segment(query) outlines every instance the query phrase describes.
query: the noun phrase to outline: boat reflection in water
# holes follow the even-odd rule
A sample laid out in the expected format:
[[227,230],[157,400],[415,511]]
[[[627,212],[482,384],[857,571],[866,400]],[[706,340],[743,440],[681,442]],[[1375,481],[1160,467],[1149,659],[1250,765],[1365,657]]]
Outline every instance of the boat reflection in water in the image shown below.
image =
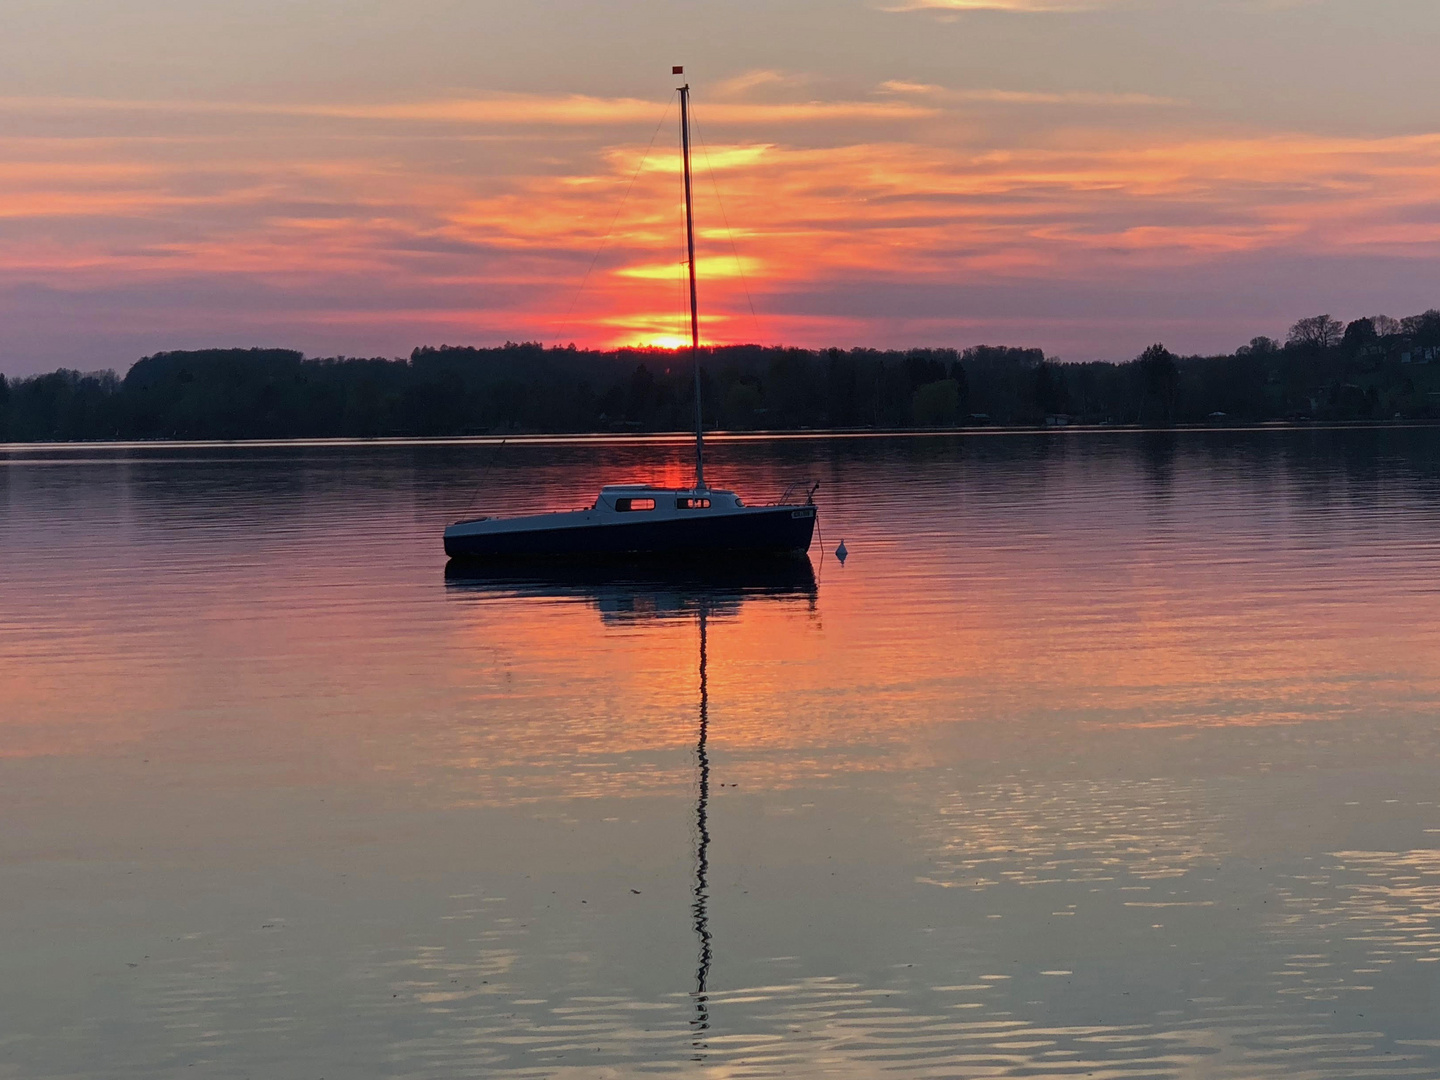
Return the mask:
[[734,616],[747,601],[767,599],[805,602],[813,608],[819,589],[809,556],[711,562],[703,567],[691,561],[598,566],[555,564],[480,567],[452,561],[446,568],[447,587],[492,597],[543,598],[592,603],[605,623],[623,623],[636,620],[695,618],[698,628],[695,842],[695,874],[691,906],[692,923],[698,947],[691,1024],[695,1060],[703,1060],[711,1025],[709,979],[713,955],[709,918],[710,785],[708,670],[708,635],[711,616]]
[[753,558],[694,560],[578,563],[542,561],[486,564],[451,561],[444,570],[447,586],[461,592],[492,597],[532,597],[592,604],[606,623],[640,619],[673,618],[736,614],[747,600],[765,598],[816,601],[817,581],[808,555]]

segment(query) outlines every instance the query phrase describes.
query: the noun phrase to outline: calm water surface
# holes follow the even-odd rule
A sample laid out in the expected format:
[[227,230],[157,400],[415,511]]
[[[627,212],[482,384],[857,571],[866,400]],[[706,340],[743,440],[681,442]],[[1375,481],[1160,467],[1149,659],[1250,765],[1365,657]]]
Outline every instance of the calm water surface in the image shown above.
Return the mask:
[[715,442],[711,478],[758,501],[807,476],[821,481],[823,543],[809,565],[764,574],[446,577],[439,530],[464,512],[582,505],[601,479],[683,480],[685,444],[0,450],[0,1078],[276,1077],[1300,1077],[1440,1077],[1440,432],[1396,430]]

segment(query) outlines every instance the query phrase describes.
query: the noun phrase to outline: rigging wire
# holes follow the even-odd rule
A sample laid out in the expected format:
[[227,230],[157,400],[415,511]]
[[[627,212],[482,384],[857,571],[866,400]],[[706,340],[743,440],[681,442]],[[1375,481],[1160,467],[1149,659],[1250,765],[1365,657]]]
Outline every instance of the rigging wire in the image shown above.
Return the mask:
[[632,176],[619,205],[589,264],[585,273],[557,330],[557,339],[564,337],[564,331],[569,328],[575,307],[587,284],[600,256],[604,251],[620,215],[624,209],[637,180],[647,161],[656,139],[668,116],[676,97],[673,91],[664,111],[651,136],[641,160]]
[[757,337],[756,344],[760,344],[760,340],[763,335],[743,267],[743,263],[738,253],[733,230],[730,226],[720,193],[716,176],[708,151],[708,147],[695,122],[693,103],[691,113],[691,129],[700,144],[725,229],[748,305]]
[[[475,502],[478,497],[485,482],[489,477],[484,471],[482,471],[480,480],[471,494],[464,511],[462,511],[462,516],[468,514],[473,510]],[[508,436],[502,439],[498,445],[496,457],[498,458],[498,450],[502,448],[508,440]]]

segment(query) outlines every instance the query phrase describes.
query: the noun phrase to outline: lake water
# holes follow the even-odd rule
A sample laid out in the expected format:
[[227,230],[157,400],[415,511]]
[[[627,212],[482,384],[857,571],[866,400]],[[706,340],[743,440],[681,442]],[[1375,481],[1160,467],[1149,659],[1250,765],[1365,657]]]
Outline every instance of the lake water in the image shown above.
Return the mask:
[[446,576],[439,531],[464,513],[583,505],[602,479],[685,480],[689,450],[683,441],[0,450],[0,1078],[722,1077],[1437,1077],[1440,1063],[1440,430],[1389,430],[997,435],[879,439],[713,440],[708,475],[758,502],[803,477],[820,481],[821,531],[809,567],[720,574]]

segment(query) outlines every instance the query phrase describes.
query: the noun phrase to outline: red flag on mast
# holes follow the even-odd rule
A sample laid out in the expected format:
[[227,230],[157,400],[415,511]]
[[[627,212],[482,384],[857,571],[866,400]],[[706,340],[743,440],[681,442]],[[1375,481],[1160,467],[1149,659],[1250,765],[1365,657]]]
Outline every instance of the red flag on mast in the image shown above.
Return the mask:
[[672,74],[677,75],[681,75],[684,71],[683,66],[673,66],[672,69]]

